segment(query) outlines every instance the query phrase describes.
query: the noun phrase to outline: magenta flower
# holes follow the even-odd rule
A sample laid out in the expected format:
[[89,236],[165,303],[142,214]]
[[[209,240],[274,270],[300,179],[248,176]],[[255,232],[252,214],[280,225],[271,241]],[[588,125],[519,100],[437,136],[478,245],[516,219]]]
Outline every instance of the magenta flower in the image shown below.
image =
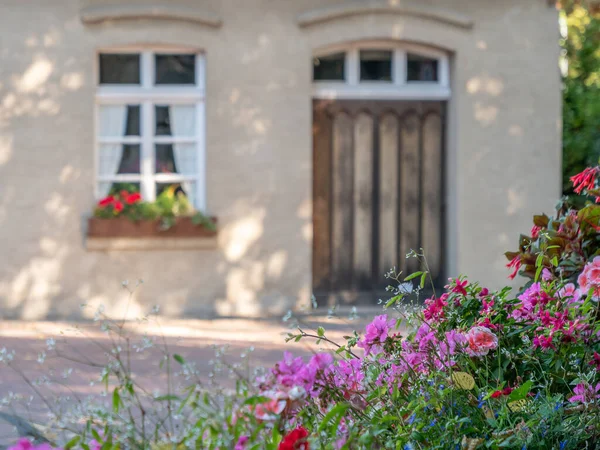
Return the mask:
[[247,444],[249,440],[249,436],[243,435],[241,436],[240,436],[234,448],[234,450],[243,450],[246,448],[246,444]]
[[574,402],[589,403],[595,400],[600,399],[600,395],[598,393],[600,390],[600,382],[594,387],[586,383],[578,383],[573,390],[576,395],[569,398],[569,402]]
[[387,315],[382,315],[376,316],[372,322],[366,326],[366,332],[364,338],[357,343],[358,347],[365,349],[365,355],[368,355],[372,351],[377,353],[381,352],[381,344],[383,344],[387,338],[389,332],[395,325],[395,319],[389,319]]

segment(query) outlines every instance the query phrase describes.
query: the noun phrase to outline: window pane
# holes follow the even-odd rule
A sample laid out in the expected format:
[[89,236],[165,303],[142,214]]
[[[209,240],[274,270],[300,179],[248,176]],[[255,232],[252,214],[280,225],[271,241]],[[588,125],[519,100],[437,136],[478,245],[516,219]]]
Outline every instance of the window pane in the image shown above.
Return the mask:
[[155,136],[195,137],[195,120],[196,110],[194,105],[173,105],[169,106],[159,105],[155,105]]
[[99,60],[100,74],[99,78],[100,84],[140,84],[140,54],[99,54]]
[[109,137],[140,136],[140,109],[139,105],[105,105],[99,107],[99,126],[98,135],[102,138]]
[[190,143],[183,144],[178,143],[174,144],[155,144],[156,163],[155,167],[156,173],[177,173],[185,175],[197,175],[197,148],[196,144]]
[[112,176],[116,174],[135,174],[140,173],[140,144],[103,144],[99,146],[99,161],[98,174],[101,176]]
[[409,53],[407,56],[407,81],[417,81],[434,82],[438,81],[438,61],[435,59]]
[[360,50],[360,81],[391,81],[392,67],[392,51],[384,50]]
[[185,84],[183,85],[195,84],[195,55],[186,54],[184,55],[155,55],[155,84]]
[[345,78],[345,53],[342,52],[325,56],[313,58],[313,80],[318,81],[343,81]]
[[180,183],[156,183],[156,195],[159,202],[161,196],[182,195],[187,198],[191,208],[195,208],[195,194],[196,182],[182,182]]
[[157,144],[155,147],[155,173],[177,173],[177,167],[175,163],[175,159],[173,151],[173,144]]
[[140,144],[127,144],[122,146],[123,150],[118,172],[116,173],[123,174],[140,173]]

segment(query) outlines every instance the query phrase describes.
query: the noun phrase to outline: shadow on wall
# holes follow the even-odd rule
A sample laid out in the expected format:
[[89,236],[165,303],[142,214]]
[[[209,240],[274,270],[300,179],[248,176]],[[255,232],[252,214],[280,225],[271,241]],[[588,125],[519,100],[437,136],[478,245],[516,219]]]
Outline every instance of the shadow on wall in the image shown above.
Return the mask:
[[[310,158],[306,158],[306,166],[289,168],[268,139],[277,119],[262,113],[264,105],[257,103],[260,93],[246,93],[236,86],[213,103],[215,107],[208,120],[219,120],[230,124],[226,140],[211,128],[208,138],[208,162],[219,150],[232,151],[240,163],[226,170],[208,174],[209,203],[219,204],[217,214],[221,224],[218,252],[87,253],[83,247],[82,231],[85,217],[93,207],[93,98],[95,88],[91,71],[94,48],[77,42],[80,33],[78,16],[66,23],[53,23],[47,31],[30,33],[25,40],[0,49],[0,230],[0,250],[5,257],[0,266],[1,316],[27,319],[92,317],[97,307],[104,304],[106,313],[115,317],[138,317],[149,311],[154,304],[160,304],[162,313],[171,316],[221,316],[278,314],[310,295],[307,285],[310,278],[305,269],[307,255],[297,255],[289,249],[309,247],[312,233],[309,189],[292,199],[281,193],[280,186],[287,181],[293,184],[295,172],[310,171]],[[255,43],[248,42],[240,60],[244,64],[259,64],[274,57],[269,37],[262,33]],[[291,88],[297,83],[296,75],[290,71],[264,71],[264,89],[271,93]],[[129,288],[133,288],[139,277],[145,281],[131,296],[120,284],[129,278]],[[258,189],[249,192],[246,187],[259,176],[262,180]],[[6,32],[24,35],[16,28]],[[78,306],[84,303],[90,306],[83,311]],[[47,21],[58,20],[49,13]],[[288,208],[277,206],[287,202]]]

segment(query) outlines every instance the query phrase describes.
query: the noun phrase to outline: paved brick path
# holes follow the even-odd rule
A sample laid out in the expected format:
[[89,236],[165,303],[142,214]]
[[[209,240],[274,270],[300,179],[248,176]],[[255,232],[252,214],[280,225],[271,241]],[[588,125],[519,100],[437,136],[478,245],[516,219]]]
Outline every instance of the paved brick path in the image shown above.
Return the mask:
[[[0,363],[0,400],[14,393],[29,396],[33,394],[32,389],[23,378],[23,374],[32,381],[45,374],[65,386],[53,385],[52,390],[62,395],[68,394],[74,397],[100,394],[103,388],[98,381],[101,368],[75,362],[73,360],[101,363],[106,362],[105,349],[111,348],[111,339],[101,331],[98,323],[86,323],[26,322],[8,321],[0,323],[0,350],[4,347],[16,354],[13,364],[23,373],[18,373]],[[160,320],[142,324],[127,324],[128,334],[131,338],[131,343],[139,345],[146,336],[160,345],[166,344],[170,352],[179,354],[187,361],[195,362],[203,379],[207,379],[211,369],[210,360],[214,358],[215,346],[229,345],[225,360],[232,362],[240,361],[240,355],[253,347],[250,358],[253,366],[269,367],[280,359],[284,350],[290,350],[297,354],[308,355],[316,349],[314,342],[304,340],[298,343],[285,343],[285,334],[289,331],[288,324],[274,320],[225,319],[215,320]],[[148,391],[160,390],[164,393],[166,378],[164,371],[159,368],[160,351],[157,347],[141,352],[131,351],[131,365],[136,378]],[[358,319],[351,321],[347,319],[328,319],[323,316],[305,317],[304,322],[307,333],[321,325],[326,328],[328,337],[339,342],[354,329],[360,330],[380,310],[372,309],[361,314]],[[0,444],[14,437],[14,429],[0,422]],[[37,398],[33,400],[31,416],[39,419],[43,418],[44,404]],[[58,350],[63,357],[59,357],[47,349],[47,339],[54,339]],[[42,365],[38,361],[38,355],[43,352],[47,354],[46,360]],[[47,393],[50,388],[42,386],[38,390]],[[70,376],[63,378],[64,373],[71,371]],[[99,396],[99,401],[106,401]],[[328,348],[326,343],[322,348]]]

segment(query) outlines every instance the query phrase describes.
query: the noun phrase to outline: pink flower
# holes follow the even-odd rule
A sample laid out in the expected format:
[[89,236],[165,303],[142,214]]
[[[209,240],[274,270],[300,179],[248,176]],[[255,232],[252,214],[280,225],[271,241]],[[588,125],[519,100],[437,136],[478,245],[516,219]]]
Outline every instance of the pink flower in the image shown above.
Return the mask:
[[395,319],[388,319],[388,315],[382,315],[376,316],[372,322],[366,326],[366,332],[364,338],[357,343],[358,347],[365,349],[365,355],[367,355],[373,350],[378,353],[381,351],[381,344],[383,344],[387,338],[390,329],[394,327],[396,322]]
[[542,336],[535,336],[533,340],[533,347],[536,348],[541,348],[545,350],[551,349],[555,349],[555,347],[552,342],[553,339],[552,336],[547,336],[540,335]]
[[59,448],[55,449],[46,443],[37,445],[34,445],[32,442],[25,438],[21,438],[16,445],[8,448],[8,450],[60,450]]
[[465,296],[467,295],[466,289],[465,289],[468,284],[468,280],[461,280],[457,278],[455,281],[455,285],[452,288],[451,292],[454,293]]
[[596,256],[593,261],[587,264],[578,278],[578,282],[581,288],[584,295],[588,294],[590,290],[592,290],[592,294],[595,299],[598,299],[600,296],[600,256]]
[[467,353],[472,356],[483,356],[488,354],[490,350],[496,349],[498,345],[498,339],[496,335],[486,327],[477,326],[468,331],[466,336],[468,344],[466,348]]
[[245,435],[241,435],[243,436],[240,436],[234,448],[234,450],[244,450],[249,440],[249,436]]
[[600,355],[598,352],[594,352],[594,354],[591,361],[588,364],[596,368],[597,371],[600,371]]
[[437,298],[434,296],[430,298],[425,300],[426,307],[423,311],[424,316],[426,320],[431,320],[438,321],[444,318],[445,313],[444,308],[447,304],[448,294],[444,293],[441,297]]
[[600,391],[600,382],[594,387],[586,383],[578,383],[573,390],[576,395],[569,398],[569,402],[576,402],[589,403],[595,400],[600,399],[600,395],[596,394]]
[[255,417],[259,420],[266,421],[274,421],[283,411],[287,405],[286,396],[281,393],[268,393],[266,392],[261,395],[271,398],[264,403],[258,404],[255,406],[254,413]]

